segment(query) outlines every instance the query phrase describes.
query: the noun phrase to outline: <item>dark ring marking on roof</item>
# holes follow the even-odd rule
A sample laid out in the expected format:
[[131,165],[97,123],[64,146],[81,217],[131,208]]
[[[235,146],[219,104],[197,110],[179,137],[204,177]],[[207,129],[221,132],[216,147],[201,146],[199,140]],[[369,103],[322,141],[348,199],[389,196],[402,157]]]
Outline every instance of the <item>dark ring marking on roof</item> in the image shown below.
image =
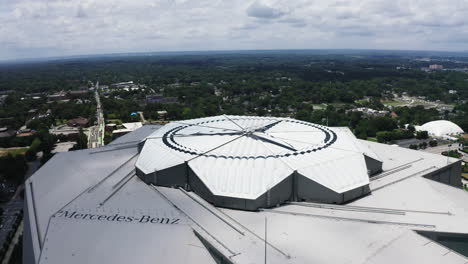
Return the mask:
[[[276,158],[303,155],[309,153],[316,152],[327,148],[336,142],[337,136],[335,132],[329,128],[314,124],[297,120],[283,119],[280,120],[272,118],[264,118],[264,120],[274,120],[295,123],[308,126],[319,130],[325,134],[324,144],[315,148],[304,150],[304,149],[292,151],[282,154],[273,155],[237,156],[231,156],[210,154],[206,154],[197,150],[182,145],[176,141],[177,135],[176,133],[186,128],[199,125],[223,121],[230,121],[226,119],[221,119],[211,120],[190,124],[178,126],[171,129],[164,134],[161,139],[166,146],[176,151],[192,155],[208,157],[230,159],[259,159]],[[262,131],[267,131],[281,122],[275,122],[262,128]],[[233,118],[233,120],[258,120],[258,118]],[[221,136],[224,134],[214,133],[211,135],[206,136]]]

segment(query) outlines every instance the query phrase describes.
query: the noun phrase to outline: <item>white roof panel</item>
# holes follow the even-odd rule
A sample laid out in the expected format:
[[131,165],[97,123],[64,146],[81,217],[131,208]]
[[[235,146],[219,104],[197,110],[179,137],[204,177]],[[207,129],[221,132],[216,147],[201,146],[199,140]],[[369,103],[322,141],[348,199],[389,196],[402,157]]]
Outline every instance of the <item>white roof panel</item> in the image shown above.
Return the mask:
[[337,192],[343,192],[369,183],[364,155],[379,159],[372,150],[361,145],[348,128],[328,128],[323,126],[287,118],[239,116],[217,116],[213,117],[173,122],[148,136],[136,166],[146,173],[168,168],[187,162],[212,193],[225,196],[255,199],[266,191],[296,171],[313,180]]
[[188,225],[168,224],[136,223],[127,223],[123,221],[93,221],[69,219],[54,217],[51,221],[46,242],[45,241],[39,264],[51,264],[66,263],[71,264],[94,263],[173,263],[177,264],[190,263],[194,260],[198,263],[216,263],[208,251],[195,235]]

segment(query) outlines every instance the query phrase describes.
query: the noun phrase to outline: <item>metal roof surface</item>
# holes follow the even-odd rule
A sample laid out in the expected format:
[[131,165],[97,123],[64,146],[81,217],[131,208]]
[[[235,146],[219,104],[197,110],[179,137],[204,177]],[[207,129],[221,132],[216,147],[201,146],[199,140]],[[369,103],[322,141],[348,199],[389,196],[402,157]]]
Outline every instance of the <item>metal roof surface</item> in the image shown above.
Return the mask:
[[[27,225],[31,225],[31,234],[34,241],[41,240],[41,245],[35,247],[37,263],[155,263],[215,263],[202,239],[235,263],[262,263],[265,256],[265,218],[268,222],[266,255],[270,263],[467,263],[465,257],[418,234],[414,230],[462,233],[468,234],[466,223],[468,216],[468,193],[460,189],[424,178],[424,174],[443,167],[456,161],[442,156],[359,140],[364,149],[369,149],[383,161],[384,169],[380,176],[370,182],[371,194],[344,206],[304,203],[293,203],[273,209],[256,212],[222,209],[214,207],[193,193],[178,189],[149,186],[134,175],[134,167],[139,154],[132,142],[138,139],[129,133],[128,141],[99,148],[58,154],[26,181],[26,205],[28,209]],[[342,157],[347,162],[355,156],[354,152],[344,151]],[[333,129],[338,135],[342,129]]]
[[251,199],[255,199],[296,171],[306,177],[336,192],[341,193],[368,184],[369,180],[364,155],[380,160],[374,152],[362,145],[347,128],[332,128],[287,118],[239,116],[217,116],[205,118],[173,122],[149,135],[137,161],[136,166],[146,174],[170,168],[186,162],[214,195]]

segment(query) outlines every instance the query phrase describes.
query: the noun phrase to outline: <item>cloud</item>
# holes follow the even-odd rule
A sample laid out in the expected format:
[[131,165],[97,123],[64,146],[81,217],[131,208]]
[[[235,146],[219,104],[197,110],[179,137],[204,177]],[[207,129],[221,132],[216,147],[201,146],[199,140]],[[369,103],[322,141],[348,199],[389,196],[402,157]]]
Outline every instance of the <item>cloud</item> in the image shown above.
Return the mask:
[[305,27],[307,24],[305,20],[306,19],[294,18],[286,18],[288,19],[284,19],[277,21],[280,23],[285,23],[290,25],[294,27]]
[[88,17],[88,16],[82,5],[79,5],[78,8],[76,16],[78,18],[84,18]]
[[273,8],[262,3],[258,1],[256,1],[248,7],[246,11],[248,16],[263,19],[275,19],[284,16],[286,13],[278,9]]
[[256,0],[244,1],[222,0],[82,0],[78,1],[58,0],[0,0],[0,60],[30,57],[149,51],[264,49],[349,48],[388,49],[467,50],[464,36],[468,34],[468,1],[452,0],[329,0]]

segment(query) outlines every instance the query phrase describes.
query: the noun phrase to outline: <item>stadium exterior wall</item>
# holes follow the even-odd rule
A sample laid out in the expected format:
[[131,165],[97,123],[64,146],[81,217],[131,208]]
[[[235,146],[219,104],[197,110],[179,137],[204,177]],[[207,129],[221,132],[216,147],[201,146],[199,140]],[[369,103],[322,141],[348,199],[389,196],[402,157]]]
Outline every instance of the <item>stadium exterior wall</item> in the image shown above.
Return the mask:
[[461,160],[458,161],[453,163],[449,165],[441,168],[435,171],[428,173],[423,176],[428,179],[429,179],[442,183],[458,188],[462,188],[462,183],[460,179],[461,175]]
[[[342,204],[368,194],[370,190],[368,185],[361,186],[343,193],[338,193],[320,184],[319,184],[296,172],[287,177],[281,182],[255,199],[247,199],[215,195],[210,190],[189,166],[186,163],[148,174],[145,174],[137,169],[137,174],[148,184],[153,184],[159,186],[176,188],[181,187],[189,191],[193,191],[207,201],[217,206],[228,208],[253,211],[263,208],[271,208],[289,201],[299,201],[297,200],[338,204]],[[380,168],[381,162],[372,159],[374,168]]]
[[382,171],[382,162],[367,156],[368,155],[364,155],[365,161],[369,176],[372,176]]
[[145,183],[149,184],[153,184],[159,186],[176,188],[177,187],[182,187],[186,188],[187,184],[187,167],[184,163],[179,165],[155,172],[147,174],[136,168],[136,173]]
[[[35,263],[35,257],[34,255],[32,237],[30,223],[31,225],[29,214],[27,199],[25,199],[24,206],[24,212],[23,227],[24,225],[23,234],[23,250],[22,254],[23,258],[23,263],[27,264],[31,264]],[[25,192],[25,195],[27,195],[27,192]]]
[[268,191],[263,194],[256,199],[246,199],[222,196],[214,195],[198,177],[189,167],[189,188],[207,201],[217,206],[221,207],[244,210],[253,211],[257,210],[260,208],[269,208],[283,203],[291,199],[292,195],[293,175],[290,175],[281,182]]
[[185,187],[187,183],[187,168],[186,164],[182,164],[162,170],[153,173],[154,177],[153,185],[154,184],[159,186],[170,187]]
[[343,193],[338,193],[304,176],[299,175],[297,185],[297,195],[299,200],[303,201],[320,202],[325,203],[342,204],[368,194],[370,191],[369,185],[361,186]]

